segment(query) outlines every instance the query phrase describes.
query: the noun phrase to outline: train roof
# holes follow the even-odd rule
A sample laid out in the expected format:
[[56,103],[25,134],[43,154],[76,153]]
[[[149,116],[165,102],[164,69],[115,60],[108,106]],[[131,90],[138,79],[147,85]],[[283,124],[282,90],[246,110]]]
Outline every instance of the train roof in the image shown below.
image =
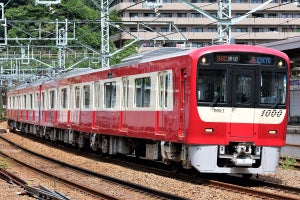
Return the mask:
[[[155,60],[171,58],[171,57],[178,56],[186,55],[196,50],[196,48],[192,49],[185,49],[173,47],[163,47],[158,49],[144,52],[130,56],[122,60],[120,64],[113,65],[110,67],[111,69],[124,67],[141,63],[155,61]],[[20,89],[25,88],[29,85],[34,86],[49,82],[53,80],[57,80],[69,78],[85,74],[106,70],[101,68],[99,69],[85,68],[76,68],[74,69],[66,70],[62,72],[56,76],[52,78],[50,77],[46,77],[38,80],[32,83],[25,83],[15,87],[15,89]],[[236,44],[232,45],[222,45],[212,46],[201,48],[203,51],[207,53],[211,51],[215,51],[216,46],[219,50],[236,51],[236,50],[243,51],[247,51],[253,48],[260,48],[262,52],[266,47],[246,45],[241,45]],[[274,52],[278,50],[272,49]],[[266,48],[269,49],[271,48]]]
[[29,86],[37,86],[42,84],[45,83],[49,82],[55,79],[56,80],[68,78],[76,76],[83,74],[89,73],[98,70],[90,68],[77,68],[73,69],[62,72],[54,77],[50,77],[46,76],[33,82],[29,82],[23,83],[19,85],[10,88],[10,89],[14,88],[15,89],[23,89]]
[[80,75],[88,73],[90,73],[94,72],[99,71],[99,69],[85,68],[75,68],[73,69],[69,69],[71,70],[64,71],[58,75],[55,79],[62,79],[69,78]]
[[149,51],[144,52],[130,56],[122,60],[121,63],[114,65],[110,68],[116,68],[130,65],[157,60],[160,59],[168,58],[174,56],[183,55],[187,53],[191,49],[185,49],[173,47],[164,47],[155,50]]

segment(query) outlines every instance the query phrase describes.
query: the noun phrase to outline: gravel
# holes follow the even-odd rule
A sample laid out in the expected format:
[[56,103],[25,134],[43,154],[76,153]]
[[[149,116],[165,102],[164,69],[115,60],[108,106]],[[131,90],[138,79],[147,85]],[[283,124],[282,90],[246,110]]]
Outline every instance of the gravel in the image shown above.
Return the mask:
[[[71,154],[63,151],[19,136],[19,135],[11,133],[5,133],[4,135],[7,139],[12,140],[27,148],[39,153],[48,155],[48,156],[68,163],[92,170],[96,172],[101,173],[131,182],[149,187],[155,189],[171,193],[190,199],[241,199],[258,199],[254,197],[246,194],[241,194],[228,191],[205,185],[198,185],[176,180],[171,178],[159,176],[154,174],[137,171],[120,166],[108,163],[105,163],[89,159],[84,157]],[[300,187],[300,170],[284,170],[279,168],[276,174],[270,175],[260,175],[258,179],[296,187]]]

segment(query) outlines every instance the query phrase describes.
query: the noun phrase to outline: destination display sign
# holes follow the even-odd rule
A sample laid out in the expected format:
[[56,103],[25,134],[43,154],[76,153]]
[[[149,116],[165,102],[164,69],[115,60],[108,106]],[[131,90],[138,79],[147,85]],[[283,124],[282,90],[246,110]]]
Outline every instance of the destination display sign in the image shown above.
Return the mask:
[[265,55],[261,54],[248,54],[240,53],[242,54],[230,53],[218,53],[214,54],[214,62],[217,63],[232,63],[251,64],[255,64],[270,65],[274,65],[274,56]]

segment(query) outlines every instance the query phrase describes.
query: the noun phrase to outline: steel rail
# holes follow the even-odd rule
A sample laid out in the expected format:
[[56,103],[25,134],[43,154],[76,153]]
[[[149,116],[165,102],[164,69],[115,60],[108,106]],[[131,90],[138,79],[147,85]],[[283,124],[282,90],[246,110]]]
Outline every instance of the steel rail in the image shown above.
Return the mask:
[[[64,162],[51,158],[45,156],[32,151],[27,149],[8,140],[0,135],[0,138],[17,147],[29,153],[39,157],[47,160],[67,167],[77,171],[83,173],[97,177],[113,183],[117,183],[118,184],[134,190],[142,192],[148,195],[155,196],[159,198],[166,199],[187,200],[186,198],[178,196],[173,194],[167,193],[157,190],[146,187],[133,183],[132,183],[108,176],[94,172],[88,170],[80,167],[74,166]],[[70,182],[67,180],[62,179],[54,174],[49,173],[33,167],[34,170],[51,177],[55,177],[58,180],[74,187],[79,188],[92,194],[100,196],[102,195],[102,193],[89,188],[83,185],[72,182]],[[120,200],[117,198],[109,195],[103,194],[103,197],[107,199],[118,200]],[[32,167],[27,164],[22,162],[23,161],[16,160],[12,158],[12,159],[21,164],[29,167],[32,168]],[[10,156],[0,151],[0,153],[8,157],[10,157]]]

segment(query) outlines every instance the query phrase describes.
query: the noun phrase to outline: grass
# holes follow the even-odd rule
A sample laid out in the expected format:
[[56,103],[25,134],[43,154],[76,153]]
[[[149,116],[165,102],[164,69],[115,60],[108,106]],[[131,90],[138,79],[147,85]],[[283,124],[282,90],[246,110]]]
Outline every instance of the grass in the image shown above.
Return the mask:
[[0,158],[0,169],[8,169],[10,166],[10,160],[6,158]]
[[294,169],[294,167],[296,163],[296,159],[288,156],[283,158],[280,160],[280,167],[285,170],[292,169]]

